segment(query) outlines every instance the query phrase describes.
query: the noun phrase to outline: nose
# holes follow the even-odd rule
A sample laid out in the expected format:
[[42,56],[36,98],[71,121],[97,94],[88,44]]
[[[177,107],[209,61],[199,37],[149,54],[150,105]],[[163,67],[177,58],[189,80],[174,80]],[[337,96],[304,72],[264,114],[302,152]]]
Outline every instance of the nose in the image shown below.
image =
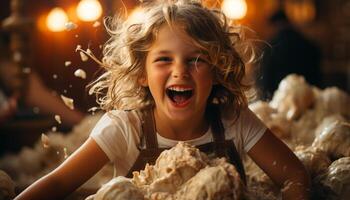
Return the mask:
[[188,78],[189,76],[189,69],[186,63],[182,62],[176,62],[178,63],[174,63],[173,70],[172,69],[172,74],[174,78]]

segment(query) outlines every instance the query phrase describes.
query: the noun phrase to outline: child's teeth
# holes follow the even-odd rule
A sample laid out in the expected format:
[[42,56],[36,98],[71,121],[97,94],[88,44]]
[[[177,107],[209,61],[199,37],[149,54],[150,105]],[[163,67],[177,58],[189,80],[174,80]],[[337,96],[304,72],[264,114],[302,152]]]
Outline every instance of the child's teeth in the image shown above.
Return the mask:
[[172,87],[171,87],[168,89],[175,91],[181,91],[179,92],[185,91],[189,91],[193,89],[186,88]]

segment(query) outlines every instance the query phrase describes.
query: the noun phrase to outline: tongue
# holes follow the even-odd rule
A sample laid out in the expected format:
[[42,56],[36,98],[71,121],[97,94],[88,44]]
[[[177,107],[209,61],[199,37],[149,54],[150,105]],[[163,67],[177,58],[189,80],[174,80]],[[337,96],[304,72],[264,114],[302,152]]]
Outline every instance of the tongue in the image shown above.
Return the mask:
[[183,103],[184,102],[189,98],[184,95],[174,95],[173,100],[174,101],[179,104]]

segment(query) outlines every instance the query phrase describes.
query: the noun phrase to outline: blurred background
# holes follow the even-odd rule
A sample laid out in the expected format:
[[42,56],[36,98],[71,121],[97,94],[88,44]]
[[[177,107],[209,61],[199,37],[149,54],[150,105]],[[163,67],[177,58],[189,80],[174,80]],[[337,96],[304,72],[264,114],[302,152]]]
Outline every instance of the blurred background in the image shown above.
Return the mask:
[[[91,59],[85,60],[76,50],[77,46],[85,50],[89,49],[97,58],[101,59],[102,46],[108,38],[103,23],[104,17],[122,13],[126,8],[130,14],[140,2],[136,0],[113,1],[107,0],[2,0],[0,4],[0,20],[2,25],[0,30],[1,66],[0,76],[1,80],[0,139],[1,154],[7,151],[17,151],[24,145],[32,145],[46,130],[68,132],[76,124],[80,122],[96,105],[94,96],[89,96],[85,87],[101,73],[97,63]],[[288,74],[295,73],[303,75],[308,82],[321,88],[336,86],[349,93],[350,85],[350,0],[228,0],[218,1],[207,1],[207,3],[224,10],[227,15],[238,23],[251,28],[255,33],[255,37],[270,44],[259,47],[264,51],[263,59],[258,64],[254,74],[257,81],[257,86],[261,92],[260,97],[264,99],[270,99],[279,82]],[[68,107],[73,104],[74,110]]]

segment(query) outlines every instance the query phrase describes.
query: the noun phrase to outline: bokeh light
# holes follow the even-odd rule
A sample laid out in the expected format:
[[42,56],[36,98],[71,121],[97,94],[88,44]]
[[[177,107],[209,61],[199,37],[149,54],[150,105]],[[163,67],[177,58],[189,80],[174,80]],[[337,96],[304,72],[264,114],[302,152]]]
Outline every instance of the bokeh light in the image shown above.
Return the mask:
[[59,7],[56,7],[51,10],[46,19],[46,24],[49,30],[53,32],[59,32],[65,30],[65,25],[68,21],[68,17],[64,10],[63,9]]
[[237,20],[245,17],[247,12],[247,4],[245,0],[224,0],[221,6],[221,8],[225,15],[229,18]]
[[78,5],[76,11],[77,9],[77,14],[80,20],[85,21],[94,21],[101,17],[102,13],[102,7],[98,0],[81,0]]
[[136,8],[133,10],[132,11],[129,15],[129,18],[130,22],[135,23],[141,23],[145,18],[144,14],[145,14],[141,9],[137,7],[138,8]]

